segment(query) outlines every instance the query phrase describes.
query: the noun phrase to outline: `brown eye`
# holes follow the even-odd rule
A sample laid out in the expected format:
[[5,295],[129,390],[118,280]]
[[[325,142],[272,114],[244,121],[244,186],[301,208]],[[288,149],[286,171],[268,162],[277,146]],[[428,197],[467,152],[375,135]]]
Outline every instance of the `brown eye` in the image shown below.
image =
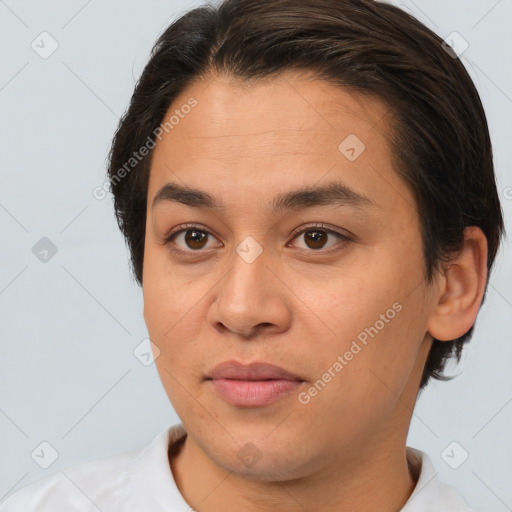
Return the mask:
[[208,231],[200,229],[194,226],[190,226],[182,225],[167,236],[164,242],[167,245],[173,250],[181,254],[197,252],[207,252],[202,250],[209,247],[207,247],[209,239],[214,237]]
[[[295,234],[294,239],[303,239],[305,247],[298,247],[301,249],[313,252],[330,252],[331,248],[344,244],[346,242],[350,241],[350,238],[336,231],[330,229],[326,229],[321,225],[314,225]],[[334,241],[329,247],[329,238],[334,239]]]
[[205,246],[208,235],[207,233],[203,232],[194,229],[190,229],[185,232],[184,240],[188,247],[195,250],[197,249],[201,249]]
[[[165,244],[176,253],[182,255],[191,255],[195,252],[199,254],[207,252],[209,239],[215,240],[215,237],[207,230],[200,229],[196,226],[190,225],[180,225],[163,240]],[[343,245],[351,241],[349,237],[331,229],[324,228],[324,224],[308,226],[300,232],[295,232],[294,240],[303,237],[305,247],[297,247],[300,249],[312,253],[317,252],[321,254],[331,252],[337,249],[337,245]],[[222,246],[222,242],[211,246],[209,249]],[[329,247],[329,240],[334,239]]]
[[328,235],[325,231],[315,230],[311,230],[304,232],[305,238],[304,238],[309,248],[314,249],[321,249],[326,244],[328,239]]

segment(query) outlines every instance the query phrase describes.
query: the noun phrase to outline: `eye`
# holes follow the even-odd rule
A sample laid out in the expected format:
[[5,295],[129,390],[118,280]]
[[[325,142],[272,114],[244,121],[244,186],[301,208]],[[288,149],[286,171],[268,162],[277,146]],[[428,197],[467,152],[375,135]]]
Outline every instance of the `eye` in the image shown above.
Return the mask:
[[[172,250],[180,254],[189,254],[192,252],[199,252],[207,246],[208,237],[213,236],[208,231],[201,229],[194,225],[180,225],[167,236],[164,242],[167,245],[172,248]],[[183,249],[176,247],[176,241],[181,241],[185,248]]]
[[[194,252],[201,253],[206,248],[209,241],[209,237],[214,237],[209,231],[202,229],[195,225],[180,225],[165,238],[164,243],[170,247],[174,252],[184,255],[189,255]],[[338,243],[334,243],[334,251],[338,246],[350,241],[349,237],[338,232],[332,229],[326,228],[324,224],[313,224],[299,230],[292,233],[293,240],[303,235],[306,243],[306,248],[299,247],[299,249],[311,252],[318,252],[327,253],[332,252],[332,247],[328,247],[327,250],[319,251],[324,248],[330,236],[338,239]],[[214,244],[209,248],[221,247],[222,243],[218,244]],[[177,245],[181,242],[182,248]]]
[[[330,237],[338,239],[338,243],[334,243],[334,249],[338,245],[348,242],[350,238],[332,229],[325,228],[323,224],[313,224],[306,227],[306,229],[302,228],[300,232],[294,232],[294,239],[298,238],[302,236],[307,247],[299,248],[309,251],[317,252],[322,249],[325,249],[325,246],[328,242],[329,235]],[[332,245],[322,252],[331,252]]]

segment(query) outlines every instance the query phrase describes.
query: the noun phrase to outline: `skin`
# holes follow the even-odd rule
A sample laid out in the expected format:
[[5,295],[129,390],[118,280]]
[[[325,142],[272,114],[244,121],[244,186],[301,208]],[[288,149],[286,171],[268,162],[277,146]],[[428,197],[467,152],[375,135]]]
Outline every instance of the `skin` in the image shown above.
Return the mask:
[[[400,510],[417,483],[408,468],[405,447],[409,425],[432,336],[447,341],[465,333],[475,321],[486,283],[486,240],[479,228],[467,228],[465,248],[430,285],[426,281],[419,221],[412,192],[393,169],[392,153],[386,136],[390,133],[388,108],[380,101],[295,73],[285,73],[282,77],[247,87],[228,77],[213,75],[189,86],[170,108],[167,116],[193,96],[198,105],[156,144],[150,170],[143,275],[144,316],[152,342],[161,350],[155,362],[164,387],[188,434],[180,452],[169,460],[173,476],[186,502],[200,512],[224,510],[269,511]],[[204,378],[217,363],[229,360],[270,362],[298,375],[305,381],[295,392],[266,406],[252,408],[236,407],[224,401]],[[374,205],[360,208],[349,205],[323,206],[270,214],[265,207],[276,194],[336,180],[370,199]],[[349,348],[360,332],[373,325],[396,302],[402,309],[306,404],[299,402],[298,394],[308,390]],[[225,203],[225,209],[217,212],[165,200],[153,208],[152,201],[159,189],[168,182],[202,189]],[[188,245],[185,231],[166,246],[165,235],[186,222],[209,234],[201,244]],[[355,134],[367,147],[356,160],[350,162],[337,147],[350,134]],[[321,223],[350,238],[346,242],[329,233],[315,245],[310,232],[292,233],[310,223]],[[250,235],[264,250],[251,264],[238,255],[235,248]],[[249,442],[259,459],[249,467],[236,454]],[[171,246],[189,252],[177,255]]]

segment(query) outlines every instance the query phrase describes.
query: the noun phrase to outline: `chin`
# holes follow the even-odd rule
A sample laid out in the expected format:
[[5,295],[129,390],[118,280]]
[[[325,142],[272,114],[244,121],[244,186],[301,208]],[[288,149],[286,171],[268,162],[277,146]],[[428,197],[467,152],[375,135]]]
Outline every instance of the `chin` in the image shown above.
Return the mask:
[[314,471],[314,461],[298,457],[304,457],[304,450],[297,450],[293,453],[283,445],[275,446],[268,442],[265,446],[257,446],[249,441],[233,453],[224,451],[222,447],[218,447],[217,453],[207,453],[214,463],[226,471],[244,479],[264,482],[296,480],[306,476]]

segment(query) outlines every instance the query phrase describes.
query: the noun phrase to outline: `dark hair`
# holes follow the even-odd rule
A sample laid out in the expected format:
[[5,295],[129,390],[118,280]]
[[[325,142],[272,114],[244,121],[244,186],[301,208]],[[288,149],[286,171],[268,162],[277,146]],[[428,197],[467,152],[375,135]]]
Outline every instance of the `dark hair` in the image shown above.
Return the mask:
[[[174,99],[190,84],[213,73],[222,73],[247,83],[273,77],[286,70],[312,71],[317,79],[327,80],[347,89],[379,98],[389,107],[392,131],[390,144],[395,157],[395,169],[408,183],[415,197],[420,220],[425,260],[425,278],[431,283],[436,270],[462,248],[464,227],[477,226],[483,230],[488,242],[488,268],[490,272],[504,230],[502,214],[496,187],[491,144],[485,115],[477,90],[459,58],[443,44],[443,40],[408,13],[386,3],[369,0],[226,0],[217,6],[209,3],[186,13],[170,25],[158,39],[115,134],[109,154],[108,173],[118,224],[130,249],[132,268],[138,284],[142,286],[142,274],[149,171],[152,151],[128,170],[125,165],[141,147],[155,147],[155,134]],[[419,388],[424,388],[431,377],[441,380],[449,380],[443,373],[447,360],[454,356],[460,362],[463,345],[472,337],[472,328],[462,336],[452,341],[433,341]]]

